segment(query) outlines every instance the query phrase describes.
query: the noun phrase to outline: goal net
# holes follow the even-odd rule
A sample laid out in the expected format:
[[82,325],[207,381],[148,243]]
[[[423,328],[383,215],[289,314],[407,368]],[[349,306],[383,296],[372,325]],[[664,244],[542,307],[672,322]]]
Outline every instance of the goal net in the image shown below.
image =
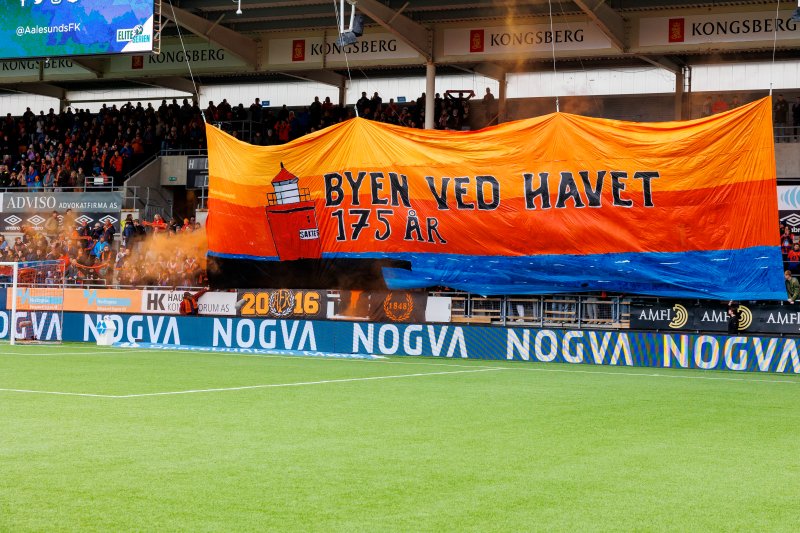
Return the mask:
[[0,299],[6,301],[6,310],[0,321],[0,339],[7,340],[10,344],[35,343],[62,343],[62,327],[65,291],[64,284],[64,264],[59,261],[31,261],[15,263],[0,262],[0,290],[5,292]]

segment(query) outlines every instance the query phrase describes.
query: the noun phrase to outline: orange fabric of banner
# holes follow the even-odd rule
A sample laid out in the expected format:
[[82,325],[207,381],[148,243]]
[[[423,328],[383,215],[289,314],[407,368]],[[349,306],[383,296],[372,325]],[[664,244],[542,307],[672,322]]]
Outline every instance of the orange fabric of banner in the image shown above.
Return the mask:
[[[220,255],[281,258],[265,209],[269,194],[296,189],[298,195],[307,190],[306,211],[317,230],[321,254],[396,253],[400,252],[508,256],[728,250],[777,245],[777,201],[770,98],[766,98],[721,114],[688,122],[632,123],[559,113],[508,123],[474,132],[414,130],[356,118],[280,146],[260,147],[242,143],[213,126],[207,126],[209,153],[210,212],[208,230],[209,251]],[[273,184],[283,163],[291,178]],[[311,228],[297,228],[300,241]],[[283,206],[293,205],[291,197],[285,196]]]

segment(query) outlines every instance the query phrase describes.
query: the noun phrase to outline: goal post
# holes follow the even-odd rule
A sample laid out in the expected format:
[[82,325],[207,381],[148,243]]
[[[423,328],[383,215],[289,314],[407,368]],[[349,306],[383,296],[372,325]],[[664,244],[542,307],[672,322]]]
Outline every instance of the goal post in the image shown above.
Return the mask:
[[6,330],[10,345],[25,343],[61,343],[65,289],[65,266],[60,260],[46,261],[0,262],[0,289],[6,292],[6,306],[8,317]]

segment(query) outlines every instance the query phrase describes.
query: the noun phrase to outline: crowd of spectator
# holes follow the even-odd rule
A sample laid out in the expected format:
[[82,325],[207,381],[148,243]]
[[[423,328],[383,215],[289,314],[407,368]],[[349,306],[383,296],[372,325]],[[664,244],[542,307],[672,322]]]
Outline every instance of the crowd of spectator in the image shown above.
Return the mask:
[[[235,135],[258,145],[282,144],[309,133],[356,116],[383,122],[416,128],[423,127],[425,119],[425,95],[408,104],[400,104],[391,99],[385,103],[376,91],[370,99],[364,92],[355,106],[339,106],[326,97],[323,102],[317,97],[310,105],[299,110],[290,110],[285,105],[276,110],[263,108],[258,98],[248,109],[242,104],[231,106],[225,99],[216,106],[212,100],[204,110],[187,99],[161,102],[160,106],[127,103],[120,107],[104,104],[97,114],[84,109],[33,113],[29,107],[20,118],[7,114],[3,121],[0,139],[0,188],[24,188],[42,190],[82,190],[87,183],[87,177],[102,177],[101,183],[120,185],[125,175],[156,152],[176,150],[201,150],[206,148],[204,120],[218,124]],[[441,129],[464,129],[469,125],[469,98],[446,93],[444,97],[437,93],[434,100],[435,126]]]
[[[775,142],[783,142],[800,141],[800,96],[796,97],[795,102],[790,104],[783,94],[778,94],[775,99],[772,111]],[[739,107],[742,103],[737,95],[733,95],[729,101],[723,95],[719,94],[714,98],[709,95],[705,99],[701,107],[701,117],[709,116]]]
[[111,223],[89,225],[85,222],[76,223],[69,210],[62,217],[54,210],[38,232],[29,226],[23,226],[21,235],[14,238],[13,243],[0,234],[0,262],[58,261],[58,268],[46,269],[46,279],[30,280],[39,283],[58,283],[62,277],[67,284],[98,284],[127,287],[189,287],[206,285],[204,234],[200,225],[191,219],[163,221],[157,214],[153,221],[134,220],[130,215],[123,223],[120,235]]
[[48,113],[41,111],[37,115],[28,108],[21,117],[12,117],[10,113],[3,119],[0,140],[0,187],[24,187],[34,189],[81,190],[90,176],[103,177],[106,183],[120,184],[126,174],[159,150],[173,148],[205,148],[205,135],[201,110],[184,98],[183,105],[179,105],[175,99],[169,106],[165,99],[157,110],[151,102],[146,105],[128,103],[120,107],[103,105],[97,114],[84,109],[73,110],[69,108],[58,114],[51,108]]
[[[262,107],[261,101],[257,99],[247,108],[242,104],[232,107],[225,99],[216,106],[212,100],[204,112],[207,120],[221,125],[223,129],[236,136],[257,145],[273,145],[282,144],[307,134],[357,116],[370,120],[414,128],[424,128],[426,94],[409,103],[398,103],[392,97],[386,103],[377,91],[370,97],[363,91],[355,106],[343,106],[333,103],[328,96],[322,102],[317,96],[310,105],[298,110],[291,110],[285,105],[277,110]],[[434,99],[434,128],[456,130],[469,129],[471,91],[448,91],[443,95],[436,93]]]

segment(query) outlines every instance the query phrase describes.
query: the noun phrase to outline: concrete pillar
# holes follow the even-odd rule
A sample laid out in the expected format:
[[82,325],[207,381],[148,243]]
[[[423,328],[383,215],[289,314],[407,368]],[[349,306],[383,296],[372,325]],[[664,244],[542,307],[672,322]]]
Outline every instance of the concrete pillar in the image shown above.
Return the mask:
[[426,66],[426,87],[425,112],[424,129],[434,129],[435,120],[439,118],[434,116],[435,75],[436,68],[434,62],[428,62]]
[[674,110],[674,119],[677,121],[683,120],[683,112],[684,104],[683,106],[684,94],[684,80],[685,80],[683,71],[678,71],[675,75],[675,87]]
[[502,77],[499,81],[498,108],[498,116],[497,120],[498,124],[507,121],[507,74],[504,73]]
[[347,80],[344,80],[339,87],[339,104],[343,109],[346,104],[347,84]]

